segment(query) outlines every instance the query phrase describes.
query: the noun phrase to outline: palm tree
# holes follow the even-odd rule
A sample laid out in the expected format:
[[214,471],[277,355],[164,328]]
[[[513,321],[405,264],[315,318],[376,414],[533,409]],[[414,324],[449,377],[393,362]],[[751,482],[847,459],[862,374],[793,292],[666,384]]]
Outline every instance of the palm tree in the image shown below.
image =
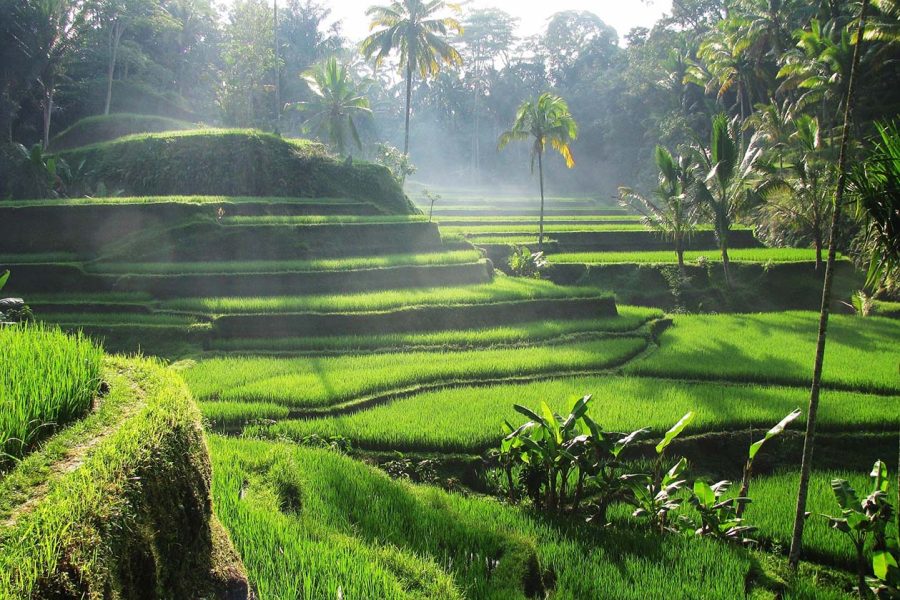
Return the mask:
[[889,44],[894,44],[900,42],[900,0],[873,0],[872,5],[875,11],[864,34],[864,40],[885,42]]
[[856,41],[848,76],[846,94],[843,103],[844,113],[837,170],[838,176],[832,213],[828,256],[824,280],[812,381],[811,385],[797,499],[789,557],[789,565],[795,571],[799,563],[803,532],[807,514],[806,508],[816,431],[821,382],[824,360],[837,246],[837,241],[847,179],[847,169],[855,91],[860,66],[866,18],[870,0],[862,0],[856,35]]
[[51,123],[54,107],[54,99],[60,79],[64,76],[65,67],[74,49],[75,39],[81,18],[78,5],[67,0],[36,0],[35,5],[42,18],[37,34],[39,38],[39,45],[36,51],[41,64],[38,79],[41,92],[41,104],[43,119],[42,146],[44,150],[48,150]]
[[900,273],[900,130],[896,123],[877,124],[878,137],[871,154],[851,173],[848,191],[857,204],[857,214],[864,223],[864,246],[869,255],[870,264],[867,285],[873,289],[887,281],[898,285]]
[[526,101],[519,106],[512,128],[500,136],[498,149],[502,149],[512,141],[525,141],[532,140],[531,165],[532,173],[536,159],[538,164],[541,196],[539,227],[539,251],[543,250],[544,192],[543,155],[548,143],[563,156],[568,168],[573,168],[575,164],[569,144],[577,138],[578,128],[565,100],[550,93],[543,93],[534,101]]
[[354,81],[348,69],[333,57],[311,68],[303,76],[314,98],[307,102],[299,102],[288,106],[309,115],[306,123],[319,136],[324,139],[341,155],[345,154],[348,138],[352,139],[358,148],[362,147],[355,120],[371,114],[369,102],[365,95],[371,84],[367,79],[358,84]]
[[754,168],[761,151],[756,134],[745,147],[741,143],[741,133],[737,120],[729,121],[723,113],[713,117],[710,148],[694,146],[695,164],[695,184],[691,186],[695,200],[709,212],[722,256],[726,285],[730,285],[728,247],[728,239],[731,227],[739,212],[747,205],[753,190],[755,174]]
[[820,129],[818,119],[809,115],[801,115],[790,122],[791,132],[783,146],[776,148],[779,166],[758,163],[757,169],[766,173],[765,181],[759,190],[764,202],[760,207],[761,225],[769,231],[769,236],[779,242],[794,241],[786,238],[793,236],[807,240],[811,238],[816,252],[816,271],[821,270],[823,249],[831,207],[831,193],[834,183],[832,163],[836,157]]
[[654,159],[659,171],[659,185],[654,194],[656,201],[642,195],[627,187],[619,187],[620,203],[625,207],[631,208],[640,214],[645,225],[672,239],[675,247],[679,268],[684,271],[684,262],[683,255],[685,246],[696,224],[695,210],[686,193],[691,184],[691,171],[687,160],[680,157],[675,157],[663,146],[655,146]]
[[405,69],[406,89],[404,154],[409,154],[410,115],[413,77],[417,71],[424,80],[436,74],[441,70],[441,63],[460,66],[463,58],[444,38],[450,32],[462,33],[462,27],[454,18],[437,16],[451,6],[442,0],[396,0],[387,6],[371,6],[366,13],[371,19],[370,29],[376,30],[361,43],[361,50],[368,60],[374,57],[376,69],[394,50],[399,52],[401,70]]

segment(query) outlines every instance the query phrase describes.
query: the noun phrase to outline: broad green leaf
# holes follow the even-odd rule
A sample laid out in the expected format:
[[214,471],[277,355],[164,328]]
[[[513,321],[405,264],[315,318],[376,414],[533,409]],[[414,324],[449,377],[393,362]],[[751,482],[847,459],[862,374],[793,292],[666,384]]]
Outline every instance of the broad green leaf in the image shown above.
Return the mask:
[[528,408],[514,403],[513,407],[516,411],[524,415],[533,421],[546,425],[543,418],[533,411]]
[[832,489],[838,503],[843,510],[860,511],[860,502],[855,491],[846,479],[834,479],[831,483]]
[[687,459],[683,457],[666,473],[661,484],[664,486],[669,485],[669,483],[678,479],[687,468]]
[[657,454],[662,454],[664,451],[671,443],[690,423],[693,420],[695,412],[691,411],[684,415],[679,422],[666,433],[664,438],[656,447]]
[[890,568],[898,569],[898,563],[891,553],[885,550],[881,550],[873,552],[872,562],[873,570],[877,578],[886,581]]
[[555,414],[546,402],[542,401],[541,404],[541,408],[546,424],[551,430],[557,444],[562,444],[562,435],[560,429],[560,425]]
[[8,270],[3,271],[5,272],[0,273],[0,289],[1,291],[7,282],[10,276],[10,271]]
[[709,506],[715,503],[715,494],[713,490],[706,482],[700,480],[696,480],[693,487],[693,492],[701,504]]
[[874,463],[870,476],[873,484],[873,492],[877,492],[880,491],[885,493],[888,491],[889,487],[888,471],[886,465],[883,461],[879,460]]
[[765,434],[764,438],[752,444],[749,450],[749,460],[753,461],[756,455],[765,442],[774,437],[782,433],[789,424],[801,415],[801,410],[797,408],[780,421],[777,425],[772,428]]
[[587,410],[589,401],[591,400],[592,395],[587,395],[577,400],[576,400],[570,413],[563,425],[563,429],[567,429],[572,426],[572,424],[583,417]]

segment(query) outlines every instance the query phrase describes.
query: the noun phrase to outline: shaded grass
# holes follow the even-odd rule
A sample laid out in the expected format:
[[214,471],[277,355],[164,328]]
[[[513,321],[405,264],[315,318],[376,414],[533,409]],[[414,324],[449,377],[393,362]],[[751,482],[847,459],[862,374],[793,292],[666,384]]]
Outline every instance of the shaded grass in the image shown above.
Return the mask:
[[465,329],[418,333],[402,333],[366,336],[333,336],[267,339],[215,339],[210,342],[210,350],[228,352],[346,352],[380,350],[385,349],[485,347],[508,344],[528,344],[570,335],[601,333],[621,333],[634,331],[649,320],[663,316],[661,311],[640,307],[618,306],[619,316],[585,320],[548,320],[480,329]]
[[603,530],[548,521],[489,499],[448,494],[435,488],[396,482],[370,467],[331,452],[253,441],[241,441],[211,436],[215,470],[214,493],[218,514],[228,528],[262,597],[273,599],[304,597],[393,598],[523,598],[540,592],[536,581],[546,572],[552,598],[733,598],[742,594],[753,561],[744,550],[705,541],[614,529]]
[[[849,480],[861,499],[871,493],[871,483],[867,472],[827,471],[814,471],[811,477],[807,502],[807,511],[811,513],[804,528],[803,548],[805,556],[818,561],[824,561],[851,569],[855,567],[855,551],[847,536],[831,527],[824,515],[840,515],[840,510],[829,483],[836,478]],[[746,516],[749,522],[759,528],[758,536],[785,552],[790,545],[795,508],[795,500],[799,484],[799,466],[798,469],[757,478],[751,484],[752,503],[748,506]],[[871,463],[878,459],[886,459],[889,465],[892,457],[871,456]]]
[[[677,264],[677,258],[674,251],[631,251],[627,252],[586,252],[553,254],[548,257],[552,263],[561,264],[618,264],[622,263],[647,264]],[[796,248],[749,248],[747,249],[729,249],[729,259],[734,262],[772,262],[776,263],[789,262],[815,262],[815,253],[814,249]],[[696,262],[702,257],[714,262],[721,260],[718,251],[714,250],[685,251],[684,256],[685,262]]]
[[291,296],[251,298],[247,297],[201,298],[178,299],[164,302],[160,305],[166,309],[218,314],[242,314],[292,312],[321,312],[326,313],[384,311],[393,309],[423,306],[444,306],[470,304],[481,304],[520,300],[566,298],[587,298],[605,294],[594,288],[569,286],[559,286],[547,281],[511,278],[499,276],[491,283],[466,286],[407,289],[336,295]]
[[114,205],[142,204],[167,204],[171,203],[182,204],[208,205],[253,204],[293,204],[298,205],[327,203],[340,204],[357,204],[357,200],[331,197],[311,198],[271,196],[235,196],[213,195],[152,195],[148,196],[89,197],[77,198],[65,198],[30,200],[14,200],[4,201],[0,208],[21,208],[34,206],[39,207]]
[[647,339],[622,337],[569,344],[508,349],[443,352],[418,352],[375,354],[321,358],[216,358],[202,361],[185,370],[185,378],[197,399],[207,400],[271,402],[296,407],[322,407],[369,395],[424,384],[452,380],[476,380],[555,372],[603,369],[620,365],[646,348]]
[[346,271],[401,266],[428,266],[472,263],[481,260],[481,254],[473,249],[443,252],[350,257],[343,258],[308,260],[209,262],[124,263],[95,263],[89,266],[90,272],[116,274],[254,274],[290,272]]
[[[476,387],[459,387],[423,393],[349,415],[310,420],[285,421],[267,429],[251,429],[248,433],[301,439],[310,434],[332,437],[340,436],[363,448],[408,450],[477,452],[500,443],[504,419],[514,424],[523,422],[523,418],[512,409],[517,402],[536,410],[543,400],[560,413],[568,412],[573,399],[588,394],[595,395],[589,412],[604,428],[615,431],[630,431],[647,426],[656,434],[663,432],[689,410],[697,413],[687,433],[742,430],[751,427],[769,427],[794,408],[806,406],[808,392],[799,388],[770,387],[679,382],[645,378],[607,377],[573,377],[537,382]],[[880,397],[848,392],[825,391],[819,414],[819,427],[824,431],[882,430],[895,431],[900,410],[900,396]],[[216,407],[205,405],[204,410],[209,417]],[[223,411],[218,417],[224,420],[230,416]]]
[[[659,339],[660,349],[646,359],[627,366],[630,374],[678,378],[717,379],[775,384],[807,386],[811,381],[818,323],[818,315],[809,311],[734,315],[677,315],[673,325]],[[900,362],[900,321],[874,317],[865,319],[835,314],[830,320],[823,375],[823,385],[874,392],[900,392],[898,369]]]
[[198,324],[198,320],[194,317],[174,314],[159,314],[91,312],[92,313],[51,313],[39,314],[38,318],[44,322],[68,326],[99,326],[122,325],[134,327],[186,327]]
[[38,325],[0,327],[0,424],[0,470],[12,459],[18,459],[59,428],[83,416],[89,411],[100,386],[100,372],[103,353],[100,348],[80,334],[66,335],[56,328]]
[[245,216],[225,217],[222,222],[226,225],[276,225],[293,226],[326,225],[382,224],[389,223],[416,223],[427,222],[427,218],[423,215],[383,215],[371,216],[349,215],[311,215],[289,216],[267,215],[265,216]]

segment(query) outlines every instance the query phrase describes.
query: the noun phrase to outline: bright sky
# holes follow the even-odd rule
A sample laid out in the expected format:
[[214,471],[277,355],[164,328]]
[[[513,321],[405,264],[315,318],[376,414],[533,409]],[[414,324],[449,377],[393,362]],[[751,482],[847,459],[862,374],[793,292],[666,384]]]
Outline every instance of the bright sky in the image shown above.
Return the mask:
[[[543,31],[548,18],[554,13],[567,10],[586,10],[597,14],[602,20],[616,29],[621,40],[630,29],[636,26],[650,27],[666,12],[671,10],[672,0],[556,0],[552,1],[518,0],[473,0],[466,5],[472,8],[499,8],[520,19],[520,35],[527,36]],[[364,11],[379,0],[338,0],[323,3],[332,9],[333,18],[343,20],[343,32],[350,39],[356,41],[361,40],[368,32],[368,22]]]

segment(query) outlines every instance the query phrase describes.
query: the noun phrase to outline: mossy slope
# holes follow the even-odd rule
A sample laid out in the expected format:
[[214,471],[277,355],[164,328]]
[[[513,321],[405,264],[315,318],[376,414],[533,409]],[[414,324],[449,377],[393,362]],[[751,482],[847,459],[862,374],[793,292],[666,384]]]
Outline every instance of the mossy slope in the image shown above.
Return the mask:
[[110,190],[121,190],[124,195],[193,195],[323,197],[340,197],[371,201],[388,213],[407,214],[416,211],[387,169],[373,164],[356,162],[351,164],[329,157],[321,144],[300,140],[289,140],[254,130],[199,130],[135,135],[60,153],[69,165],[82,165],[73,185],[76,191],[94,190],[101,182]]
[[191,123],[165,117],[127,113],[118,113],[107,115],[98,115],[82,119],[52,138],[50,144],[51,151],[60,151],[111,140],[128,135],[143,133],[149,133],[192,129],[197,127]]
[[185,386],[176,375],[149,360],[108,359],[103,377],[110,387],[92,415],[51,439],[40,451],[32,454],[0,482],[0,598],[183,598],[246,597],[248,587],[241,565],[226,534],[213,517],[210,493],[211,467],[198,412]]

